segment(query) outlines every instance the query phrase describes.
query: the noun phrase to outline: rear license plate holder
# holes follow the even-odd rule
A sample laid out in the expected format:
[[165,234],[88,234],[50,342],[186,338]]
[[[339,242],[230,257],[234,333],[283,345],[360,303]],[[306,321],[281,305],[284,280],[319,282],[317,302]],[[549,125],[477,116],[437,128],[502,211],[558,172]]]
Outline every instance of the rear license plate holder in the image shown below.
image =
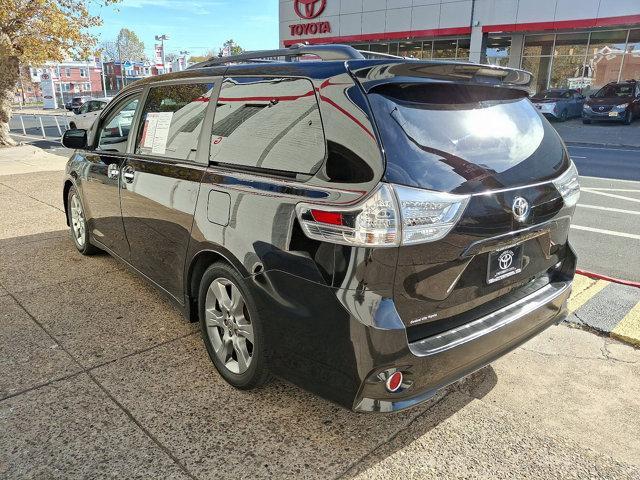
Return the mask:
[[487,283],[491,284],[518,274],[522,272],[523,264],[523,244],[518,244],[489,253],[487,272]]

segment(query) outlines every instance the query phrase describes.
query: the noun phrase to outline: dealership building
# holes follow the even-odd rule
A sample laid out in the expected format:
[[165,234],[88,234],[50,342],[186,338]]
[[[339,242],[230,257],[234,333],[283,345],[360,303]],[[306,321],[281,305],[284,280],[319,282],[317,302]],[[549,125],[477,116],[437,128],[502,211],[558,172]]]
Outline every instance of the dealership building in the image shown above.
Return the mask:
[[350,44],[357,49],[423,59],[469,61],[522,68],[534,74],[532,92],[559,87],[580,88],[586,93],[612,81],[640,79],[640,0],[280,0],[280,45],[287,46],[302,42]]

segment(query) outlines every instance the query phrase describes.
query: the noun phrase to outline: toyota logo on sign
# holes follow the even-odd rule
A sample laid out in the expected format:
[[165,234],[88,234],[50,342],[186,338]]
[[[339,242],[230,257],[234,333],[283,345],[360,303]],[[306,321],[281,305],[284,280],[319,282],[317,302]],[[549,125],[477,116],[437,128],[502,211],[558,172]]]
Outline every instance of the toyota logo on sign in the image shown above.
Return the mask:
[[326,6],[326,0],[294,0],[294,8],[296,13],[300,18],[307,19],[313,19],[319,16],[324,10]]

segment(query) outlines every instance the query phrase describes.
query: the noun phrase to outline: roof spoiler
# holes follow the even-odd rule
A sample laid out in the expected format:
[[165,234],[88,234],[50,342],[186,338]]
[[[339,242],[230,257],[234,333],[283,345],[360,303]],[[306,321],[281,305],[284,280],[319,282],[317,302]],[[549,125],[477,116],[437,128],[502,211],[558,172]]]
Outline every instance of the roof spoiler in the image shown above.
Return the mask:
[[367,92],[379,85],[390,83],[443,82],[501,86],[519,89],[528,91],[533,78],[532,73],[523,70],[487,65],[457,62],[435,61],[395,60],[390,59],[386,61],[366,62],[348,62],[348,66]]

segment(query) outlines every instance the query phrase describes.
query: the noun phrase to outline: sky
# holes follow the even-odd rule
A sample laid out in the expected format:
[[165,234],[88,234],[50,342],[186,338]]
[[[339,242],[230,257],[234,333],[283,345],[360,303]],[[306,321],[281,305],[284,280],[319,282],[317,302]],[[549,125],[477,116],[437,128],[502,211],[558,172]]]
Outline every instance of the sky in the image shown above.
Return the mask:
[[94,29],[93,33],[99,37],[99,42],[114,40],[121,28],[127,28],[134,31],[145,44],[145,50],[149,58],[153,58],[155,35],[167,34],[171,37],[165,44],[165,52],[189,51],[191,55],[204,55],[209,49],[217,52],[224,42],[231,38],[245,50],[269,49],[278,47],[278,0],[122,0],[119,4],[103,7],[92,7],[92,13],[103,17],[103,25]]

